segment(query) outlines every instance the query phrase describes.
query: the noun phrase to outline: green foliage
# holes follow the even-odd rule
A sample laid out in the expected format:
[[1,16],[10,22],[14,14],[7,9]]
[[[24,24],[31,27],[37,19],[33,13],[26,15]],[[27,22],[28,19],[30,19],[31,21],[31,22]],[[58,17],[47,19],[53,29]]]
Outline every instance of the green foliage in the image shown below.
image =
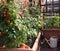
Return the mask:
[[45,21],[45,27],[44,25],[45,29],[48,28],[59,28],[59,18],[60,20],[59,16],[51,16],[53,17],[46,20]]
[[5,4],[1,3],[0,8],[0,42],[1,44],[6,46],[6,48],[8,48],[19,47],[21,43],[25,43],[27,39],[27,37],[26,30],[27,30],[25,25],[21,24],[22,23],[18,20],[20,20],[17,15],[16,9],[18,9],[14,6],[16,5],[12,5],[7,3]]
[[[34,28],[38,31],[41,31],[39,30],[42,26],[42,18],[40,17],[41,9],[40,11],[40,6],[33,6],[35,7],[31,6],[31,8],[29,10],[30,16],[34,18],[30,19],[32,20],[32,24],[33,28]],[[35,22],[35,23],[34,24],[34,22]]]
[[[39,28],[41,27],[41,22],[40,11],[40,7],[39,6],[32,8],[32,6],[29,10],[25,9],[22,9],[18,7],[19,5],[17,3],[13,2],[15,0],[8,0],[7,3],[0,3],[0,46],[2,43],[2,46],[5,45],[7,49],[8,48],[15,48],[19,47],[21,43],[25,43],[29,40],[31,40],[32,43],[33,39],[35,39],[37,36],[37,32],[39,32]],[[36,9],[35,10],[35,8],[36,8]]]

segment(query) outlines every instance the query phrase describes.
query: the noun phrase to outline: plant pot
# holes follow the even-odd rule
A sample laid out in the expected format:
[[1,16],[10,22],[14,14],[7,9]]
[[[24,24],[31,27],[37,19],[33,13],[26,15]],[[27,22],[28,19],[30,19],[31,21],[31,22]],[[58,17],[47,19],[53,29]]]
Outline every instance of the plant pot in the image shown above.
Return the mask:
[[27,49],[19,48],[14,48],[10,49],[0,48],[0,51],[37,51],[39,47],[39,41],[41,33],[39,31],[39,33],[34,43],[32,48],[31,49]]

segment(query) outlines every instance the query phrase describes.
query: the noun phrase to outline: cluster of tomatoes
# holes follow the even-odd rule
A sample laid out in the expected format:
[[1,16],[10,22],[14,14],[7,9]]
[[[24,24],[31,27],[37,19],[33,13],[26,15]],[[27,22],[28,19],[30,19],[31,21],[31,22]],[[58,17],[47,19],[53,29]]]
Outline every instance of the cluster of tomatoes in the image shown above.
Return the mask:
[[20,45],[20,48],[26,49],[30,49],[31,48],[27,45],[23,43]]
[[[4,20],[6,24],[10,24],[10,15],[5,11],[3,11],[0,13],[4,15]],[[1,32],[0,30],[0,37],[3,33],[2,30]],[[11,8],[6,8],[7,10],[11,10]]]
[[[10,22],[9,18],[10,20],[10,15],[5,11],[3,11],[2,14],[4,15],[5,19],[5,23],[7,24],[11,23]],[[11,10],[11,8],[6,8],[7,10]]]
[[5,19],[5,23],[8,24],[10,23],[10,19],[9,21],[10,15],[6,12],[2,12],[3,16],[4,14]]

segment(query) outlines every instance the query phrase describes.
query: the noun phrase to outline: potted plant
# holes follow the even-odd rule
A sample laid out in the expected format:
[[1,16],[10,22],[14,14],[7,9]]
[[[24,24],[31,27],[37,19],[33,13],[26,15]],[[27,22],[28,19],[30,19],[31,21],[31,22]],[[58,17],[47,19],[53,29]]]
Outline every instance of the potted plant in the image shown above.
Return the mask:
[[[1,49],[0,49],[1,51],[14,51],[15,50],[15,51],[32,51],[33,49],[30,49],[30,47],[28,46],[23,44],[24,46],[22,46],[22,48],[21,48],[21,45],[22,43],[27,43],[28,40],[30,41],[31,40],[35,38],[36,39],[36,37],[38,38],[36,41],[39,40],[39,37],[40,37],[40,33],[39,36],[37,37],[37,32],[39,28],[38,27],[36,28],[37,25],[40,26],[40,20],[38,18],[40,18],[40,17],[37,18],[37,17],[35,17],[33,18],[33,16],[31,14],[29,14],[30,13],[28,10],[25,10],[23,9],[24,10],[20,9],[19,7],[17,8],[17,4],[14,2],[14,0],[2,0],[2,2],[0,1],[0,3],[1,5],[0,5],[0,47]],[[36,21],[39,20],[39,22]],[[37,24],[34,23],[36,22]],[[26,48],[25,50],[24,48]],[[23,47],[25,47],[23,48]],[[5,48],[3,49],[3,48]],[[39,24],[38,24],[39,23]],[[39,41],[38,41],[39,42]],[[38,45],[38,44],[37,44]],[[9,48],[9,49],[8,48]],[[28,49],[27,49],[28,48]]]

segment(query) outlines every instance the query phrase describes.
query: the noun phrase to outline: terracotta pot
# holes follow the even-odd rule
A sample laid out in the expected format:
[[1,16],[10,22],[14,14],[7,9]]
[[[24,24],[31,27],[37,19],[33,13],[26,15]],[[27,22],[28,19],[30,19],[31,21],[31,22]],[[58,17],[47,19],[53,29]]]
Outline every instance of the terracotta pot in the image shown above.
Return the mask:
[[31,49],[29,49],[17,48],[8,49],[0,48],[0,51],[37,51],[39,47],[38,43],[39,45],[39,41],[41,33],[39,33],[37,37],[33,46]]

